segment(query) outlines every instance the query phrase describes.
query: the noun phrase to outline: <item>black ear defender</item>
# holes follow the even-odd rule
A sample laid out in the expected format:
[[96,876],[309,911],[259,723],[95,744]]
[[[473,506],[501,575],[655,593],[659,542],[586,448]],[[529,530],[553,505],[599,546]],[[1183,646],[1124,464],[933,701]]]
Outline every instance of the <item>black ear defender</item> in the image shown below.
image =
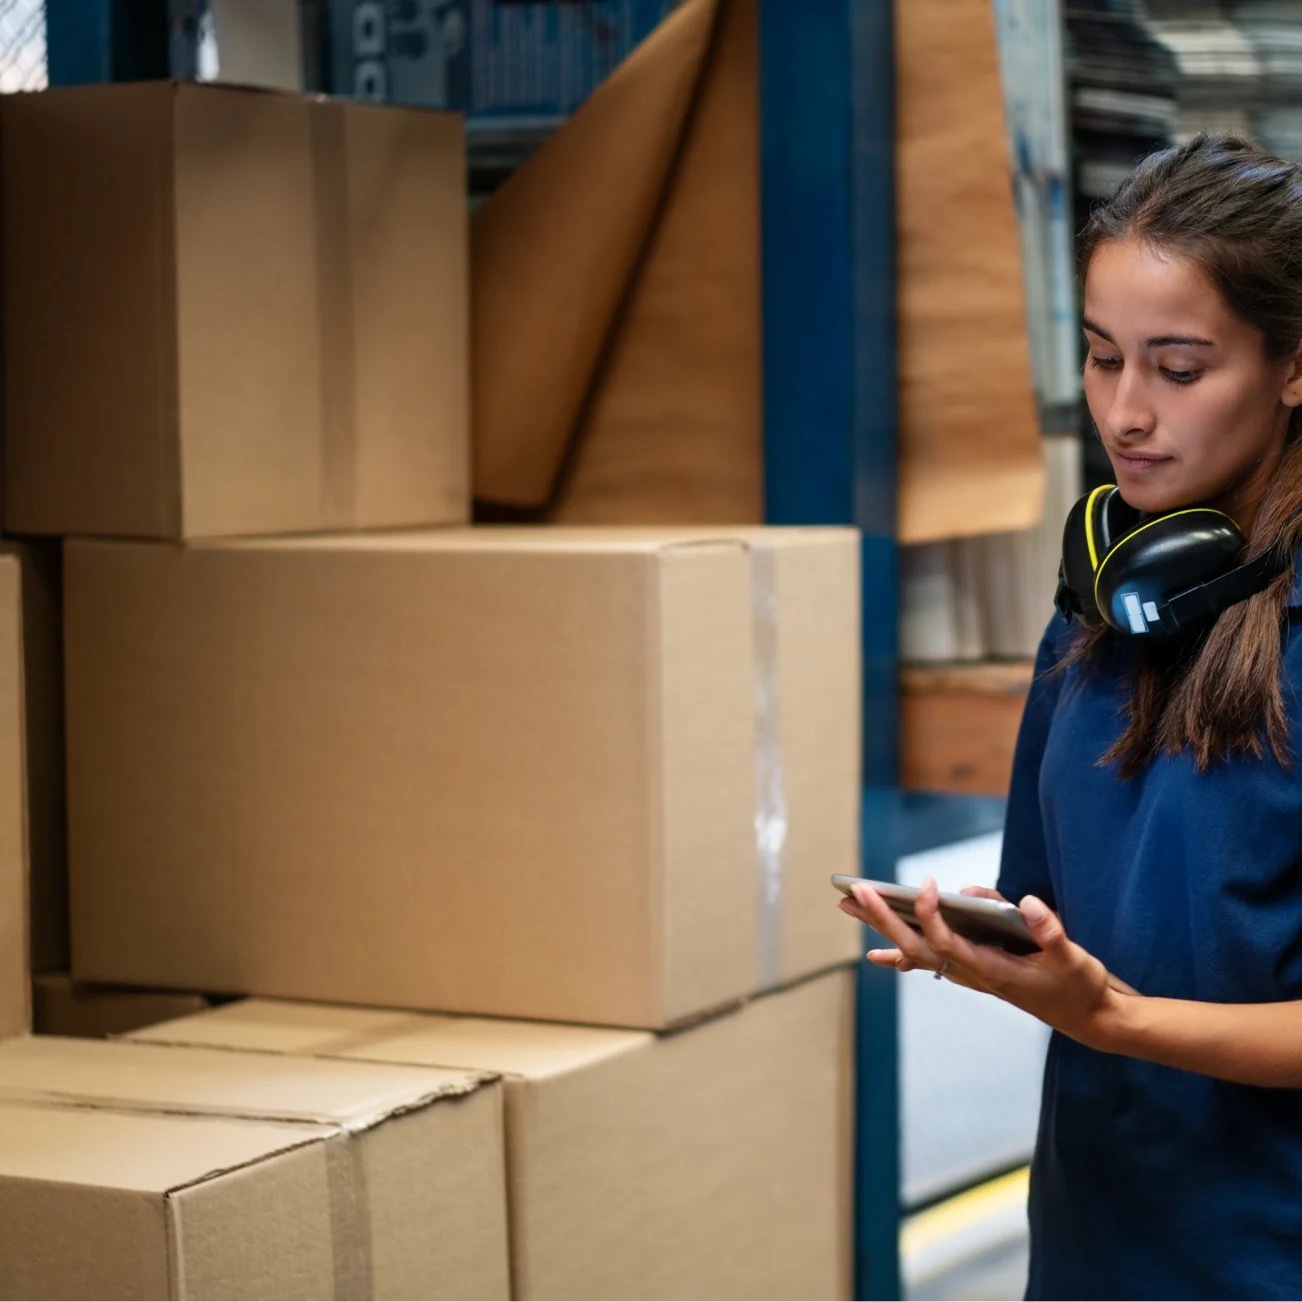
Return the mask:
[[1105,624],[1121,634],[1173,638],[1208,624],[1227,608],[1263,589],[1287,567],[1273,551],[1245,563],[1246,541],[1232,518],[1212,508],[1192,507],[1148,518],[1124,502],[1115,484],[1097,488],[1076,503],[1066,519],[1056,604],[1066,619],[1078,618],[1090,628]]

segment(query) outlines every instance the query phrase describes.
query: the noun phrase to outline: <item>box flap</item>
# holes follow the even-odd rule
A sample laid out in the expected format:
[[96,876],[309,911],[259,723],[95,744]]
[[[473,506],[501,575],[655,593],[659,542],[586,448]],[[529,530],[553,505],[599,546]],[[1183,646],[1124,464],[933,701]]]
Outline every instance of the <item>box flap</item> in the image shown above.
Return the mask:
[[464,1095],[478,1088],[484,1077],[468,1072],[411,1069],[394,1065],[326,1063],[274,1055],[172,1047],[122,1041],[107,1042],[29,1036],[0,1045],[0,1099],[138,1109],[147,1111],[337,1125],[351,1131],[365,1129],[399,1113],[426,1106],[442,1097]]
[[567,1073],[644,1048],[656,1040],[652,1033],[538,1022],[452,1017],[394,1035],[377,1038],[343,1051],[340,1056],[373,1062],[448,1065],[538,1080]]
[[438,1015],[397,1015],[387,1012],[263,999],[246,999],[136,1032],[132,1039],[177,1044],[269,1049],[370,1062],[446,1068],[537,1078],[561,1074],[641,1047],[655,1039],[651,1033],[539,1022]]
[[435,1020],[438,1015],[423,1015],[387,1010],[251,998],[176,1017],[132,1032],[127,1038],[142,1042],[308,1055],[331,1052],[354,1042],[361,1043],[401,1032],[414,1023]]
[[0,1179],[19,1178],[164,1194],[257,1162],[282,1152],[329,1138],[334,1131],[324,1126],[290,1125],[233,1118],[156,1116],[79,1108],[0,1102]]

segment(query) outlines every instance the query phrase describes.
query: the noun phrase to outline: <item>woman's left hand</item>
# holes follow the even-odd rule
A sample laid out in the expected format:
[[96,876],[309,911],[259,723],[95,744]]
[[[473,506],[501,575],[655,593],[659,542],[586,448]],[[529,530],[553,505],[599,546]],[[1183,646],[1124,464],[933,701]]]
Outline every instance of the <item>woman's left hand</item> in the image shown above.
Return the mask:
[[941,971],[948,981],[994,995],[1022,1009],[1074,1039],[1094,1048],[1106,1048],[1110,1024],[1117,1018],[1118,1001],[1130,997],[1117,986],[1102,963],[1068,938],[1059,919],[1043,902],[1029,895],[1018,905],[1040,952],[1019,957],[992,945],[973,943],[953,932],[940,914],[937,884],[928,877],[914,904],[922,934],[900,919],[871,887],[859,882],[839,907],[893,941],[895,949],[873,950],[866,957],[875,964],[905,972],[918,968]]

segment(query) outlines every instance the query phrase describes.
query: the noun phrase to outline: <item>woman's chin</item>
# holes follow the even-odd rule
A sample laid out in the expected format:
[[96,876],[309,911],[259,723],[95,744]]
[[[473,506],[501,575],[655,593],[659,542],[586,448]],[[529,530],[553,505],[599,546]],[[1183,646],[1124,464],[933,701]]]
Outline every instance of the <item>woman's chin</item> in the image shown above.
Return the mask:
[[1146,515],[1160,515],[1184,508],[1193,504],[1191,499],[1169,490],[1163,491],[1156,490],[1153,486],[1128,484],[1123,482],[1118,485],[1121,498],[1131,508]]

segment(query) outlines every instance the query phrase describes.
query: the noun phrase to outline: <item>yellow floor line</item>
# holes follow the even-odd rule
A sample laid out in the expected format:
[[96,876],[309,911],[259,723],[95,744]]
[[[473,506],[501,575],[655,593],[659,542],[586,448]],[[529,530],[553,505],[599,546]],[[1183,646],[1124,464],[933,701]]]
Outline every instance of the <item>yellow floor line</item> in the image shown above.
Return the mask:
[[901,1250],[904,1256],[925,1250],[944,1238],[962,1231],[984,1219],[1014,1206],[1025,1204],[1029,1185],[1029,1169],[1021,1168],[956,1196],[905,1220],[901,1232]]

